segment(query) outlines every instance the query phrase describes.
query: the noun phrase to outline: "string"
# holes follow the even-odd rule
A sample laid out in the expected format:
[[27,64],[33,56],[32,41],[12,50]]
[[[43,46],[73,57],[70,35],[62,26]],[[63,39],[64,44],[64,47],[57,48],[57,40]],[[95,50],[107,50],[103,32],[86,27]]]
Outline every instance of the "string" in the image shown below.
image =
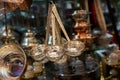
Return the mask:
[[55,26],[56,28],[55,23],[55,18],[53,14],[51,14],[52,20],[52,26],[51,24],[52,28],[52,32],[53,40],[53,45],[57,44],[56,43],[55,38],[56,40],[56,33],[55,35],[56,30]]
[[6,42],[8,37],[8,33],[7,20],[6,9],[6,5],[4,1],[3,5],[4,3],[4,18],[5,16],[4,20],[5,18],[4,23],[6,35]]
[[54,14],[54,15],[56,18],[60,26],[60,27],[62,30],[68,42],[69,40],[70,42],[70,39],[63,25],[58,13],[56,7],[54,3],[52,3],[53,7],[53,10],[52,10]]
[[45,44],[46,46],[48,41],[50,29],[50,19],[52,11],[52,6],[49,4],[48,14],[47,19],[46,32],[46,37]]

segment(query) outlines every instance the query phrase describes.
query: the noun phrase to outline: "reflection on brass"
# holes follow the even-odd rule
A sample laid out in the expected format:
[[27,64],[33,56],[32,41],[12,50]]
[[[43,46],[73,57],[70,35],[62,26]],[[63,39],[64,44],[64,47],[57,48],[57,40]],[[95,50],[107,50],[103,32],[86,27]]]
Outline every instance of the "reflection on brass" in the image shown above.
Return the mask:
[[81,55],[85,47],[84,43],[80,41],[75,40],[71,41],[73,40],[69,41],[64,45],[67,56],[68,55],[73,57],[74,55],[74,57],[77,56]]
[[29,30],[25,33],[24,34],[23,38],[21,42],[22,47],[27,48],[29,48],[30,46],[30,48],[36,45],[37,45],[38,42],[36,38],[35,37],[34,33]]
[[39,61],[43,60],[45,57],[44,51],[45,49],[45,45],[44,44],[41,44],[37,45],[33,47],[32,48],[30,52],[30,55],[34,60]]
[[61,59],[65,52],[62,46],[54,45],[50,46],[47,46],[44,51],[44,52],[46,56],[49,60],[54,62]]
[[0,72],[1,76],[0,74],[0,80],[2,78],[6,80],[9,80],[7,79],[11,80],[15,80],[21,77],[22,73],[24,72],[26,65],[26,56],[24,52],[21,47],[20,47],[17,45],[13,43],[12,44],[10,43],[6,44],[4,44],[0,49]]

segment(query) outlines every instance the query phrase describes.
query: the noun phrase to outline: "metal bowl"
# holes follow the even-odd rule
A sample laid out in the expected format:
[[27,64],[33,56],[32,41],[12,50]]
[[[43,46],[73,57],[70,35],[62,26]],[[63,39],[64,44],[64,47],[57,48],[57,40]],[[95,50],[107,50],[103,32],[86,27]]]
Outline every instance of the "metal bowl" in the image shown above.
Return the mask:
[[11,79],[11,80],[14,79],[14,80],[20,77],[23,73],[25,69],[26,65],[26,56],[22,48],[19,46],[13,43],[9,43],[4,45],[0,48],[0,73],[1,75],[0,80],[1,78],[4,79],[8,79],[6,80]]

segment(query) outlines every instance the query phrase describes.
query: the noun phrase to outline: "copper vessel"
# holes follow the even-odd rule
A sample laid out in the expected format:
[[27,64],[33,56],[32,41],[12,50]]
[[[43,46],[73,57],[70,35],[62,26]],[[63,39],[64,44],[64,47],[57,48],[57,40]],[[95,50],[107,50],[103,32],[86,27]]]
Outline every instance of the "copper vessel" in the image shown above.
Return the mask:
[[24,10],[28,8],[29,8],[32,3],[32,0],[18,0],[20,1],[16,0],[1,0],[0,3],[0,13],[2,14],[10,12],[16,9],[17,8],[21,9],[19,10]]

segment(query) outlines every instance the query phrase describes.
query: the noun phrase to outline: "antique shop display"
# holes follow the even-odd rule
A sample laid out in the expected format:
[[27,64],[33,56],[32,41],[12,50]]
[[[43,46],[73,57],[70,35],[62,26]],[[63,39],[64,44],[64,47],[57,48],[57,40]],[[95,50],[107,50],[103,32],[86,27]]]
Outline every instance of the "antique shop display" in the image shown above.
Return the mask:
[[[43,74],[45,80],[47,79],[47,73],[45,63],[49,62],[50,61],[54,63],[54,66],[57,71],[52,71],[52,73],[55,73],[54,76],[61,76],[65,77],[67,76],[72,77],[72,76],[84,74],[92,72],[98,69],[98,64],[96,60],[91,56],[86,56],[85,62],[78,57],[82,55],[82,52],[84,56],[85,55],[84,52],[87,43],[85,43],[88,38],[92,39],[91,35],[89,31],[88,26],[90,26],[86,21],[88,13],[84,10],[79,10],[74,12],[73,18],[76,20],[77,20],[76,27],[74,27],[74,28],[77,33],[79,39],[70,39],[66,31],[59,15],[57,11],[56,5],[52,2],[50,2],[49,5],[47,20],[46,35],[45,41],[43,44],[39,44],[33,33],[29,28],[26,33],[25,32],[21,43],[21,45],[25,51],[27,57],[24,58],[22,59],[21,64],[23,64],[24,68],[22,68],[22,70],[23,72],[26,65],[26,69],[25,73],[23,73],[22,79],[31,79],[38,76],[38,75]],[[62,31],[65,37],[64,39],[61,35],[61,31]],[[22,72],[17,75],[18,76],[22,74]],[[27,58],[27,67],[26,64],[26,59]],[[33,59],[34,60],[29,60],[29,58]],[[71,60],[73,62],[67,62]],[[77,25],[78,23],[79,25],[79,26]],[[49,72],[49,67],[48,70]],[[82,30],[84,31],[81,31]],[[87,33],[84,33],[85,32]],[[82,35],[83,34],[85,35]]]
[[[97,60],[91,55],[85,57],[85,63],[83,58],[83,60],[80,60],[79,56],[86,55],[88,54],[84,54],[84,52],[85,48],[88,43],[86,44],[85,42],[90,39],[92,40],[93,39],[90,33],[87,21],[86,22],[87,15],[85,16],[83,15],[87,14],[86,11],[82,10],[77,11],[79,12],[81,12],[76,14],[79,15],[77,16],[75,14],[73,15],[77,17],[75,17],[73,18],[78,18],[76,19],[81,21],[79,22],[81,25],[81,22],[85,22],[85,26],[77,26],[77,28],[75,28],[76,32],[77,30],[79,35],[78,37],[71,40],[69,39],[63,44],[65,45],[60,45],[64,47],[64,49],[65,53],[62,55],[66,55],[68,56],[68,60],[66,62],[66,58],[62,63],[55,62],[55,70],[52,72],[50,73],[55,73],[54,75],[58,77],[59,76],[63,77],[63,78],[67,77],[68,78],[78,75],[80,76],[81,75],[85,74],[89,73],[88,74],[95,71],[99,68]],[[55,44],[57,39],[57,35],[55,35],[55,33],[54,32],[57,32],[55,31],[53,32],[53,37],[52,35],[53,38],[52,38],[54,42],[51,43]],[[83,39],[84,38],[80,36],[82,36],[80,32],[79,34],[80,30],[83,34],[87,35],[83,37],[85,38]],[[84,31],[83,32],[81,31],[83,27]],[[54,28],[53,26],[54,30],[55,30],[55,26]],[[51,30],[53,29],[49,29],[47,30]],[[90,36],[87,36],[88,34]],[[54,38],[54,37],[56,36],[56,38]],[[83,33],[86,32],[88,33]],[[90,44],[89,47],[91,46]],[[76,10],[75,12],[77,12]],[[54,20],[53,18],[52,20]],[[78,24],[77,22],[76,24]],[[81,13],[82,12],[82,15]],[[79,17],[80,16],[82,17]]]
[[[96,19],[98,22],[98,24],[102,31],[98,31],[97,33],[92,31],[91,26],[94,24],[90,24],[90,20],[91,10],[89,13],[88,4],[89,0],[85,0],[85,9],[82,8],[83,4],[81,5],[76,3],[81,1],[78,0],[73,3],[74,1],[69,0],[64,3],[66,4],[62,4],[67,8],[64,9],[70,9],[75,6],[75,9],[72,9],[73,12],[70,14],[63,14],[61,11],[59,15],[56,5],[52,0],[47,6],[43,5],[40,6],[44,7],[47,7],[48,11],[48,15],[44,14],[45,19],[44,20],[42,24],[46,23],[41,29],[39,18],[41,18],[41,15],[39,13],[41,8],[39,9],[38,10],[38,5],[33,5],[29,8],[32,2],[32,0],[0,0],[0,15],[0,19],[4,19],[3,21],[4,25],[3,29],[1,33],[0,39],[2,42],[0,45],[0,80],[55,80],[104,80],[119,79],[118,74],[119,76],[120,62],[120,52],[117,46],[109,46],[112,36],[108,33],[106,32],[107,30],[102,13],[100,9],[100,4],[98,7],[96,4],[93,6],[96,6],[95,10],[97,14],[95,18],[103,17],[100,19]],[[70,23],[72,33],[67,32],[67,28],[63,24],[62,19],[66,19],[65,18],[66,15],[70,17],[74,23],[75,24],[71,26],[72,23]],[[12,22],[11,20],[11,23],[7,22],[7,13],[8,13],[15,10],[16,9],[18,10],[10,14],[11,15],[12,15],[17,18]],[[16,38],[16,37],[16,33],[13,33],[12,30],[17,31],[20,35],[17,35],[20,38]],[[40,32],[40,35],[37,31],[42,30],[43,27],[45,26],[44,33]],[[22,25],[24,30],[15,30],[16,28],[17,27],[22,28]],[[99,40],[94,45],[94,39]],[[105,49],[103,52],[99,52],[99,49]],[[93,2],[99,4],[98,0]],[[62,6],[58,4],[57,4],[58,8]],[[100,57],[98,58],[99,54],[95,53],[100,53]],[[62,18],[61,19],[60,14],[62,14]],[[12,24],[15,24],[16,22],[17,26],[16,26]],[[21,37],[21,32],[23,33],[22,37]],[[23,18],[23,21],[19,20]],[[43,41],[40,41],[41,37]],[[109,69],[106,70],[107,66]],[[16,17],[16,15],[19,16],[20,17]],[[61,2],[63,1],[59,1],[57,2]],[[47,11],[43,11],[44,13]],[[40,25],[40,29],[38,28]],[[9,28],[8,23],[10,26]],[[34,1],[37,2],[37,0]],[[98,13],[97,11],[98,8]]]

